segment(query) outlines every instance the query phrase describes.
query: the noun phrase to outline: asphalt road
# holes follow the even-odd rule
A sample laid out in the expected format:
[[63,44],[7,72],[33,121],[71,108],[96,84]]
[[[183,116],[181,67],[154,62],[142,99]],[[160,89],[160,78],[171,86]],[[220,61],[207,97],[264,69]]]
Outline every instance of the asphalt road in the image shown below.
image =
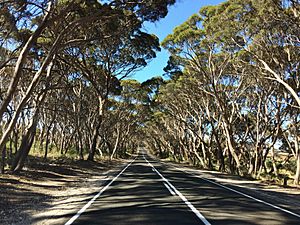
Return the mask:
[[96,195],[74,215],[68,215],[65,225],[101,225],[130,225],[137,224],[148,225],[153,224],[157,225],[168,224],[172,225],[207,224],[233,225],[238,224],[267,224],[265,225],[285,224],[289,225],[296,224],[300,225],[300,215],[295,212],[277,206],[265,200],[252,195],[248,195],[247,191],[234,189],[229,186],[220,185],[213,182],[179,170],[171,166],[166,165],[152,159],[146,155],[140,154],[136,159],[129,164],[112,180],[98,193],[93,194]]

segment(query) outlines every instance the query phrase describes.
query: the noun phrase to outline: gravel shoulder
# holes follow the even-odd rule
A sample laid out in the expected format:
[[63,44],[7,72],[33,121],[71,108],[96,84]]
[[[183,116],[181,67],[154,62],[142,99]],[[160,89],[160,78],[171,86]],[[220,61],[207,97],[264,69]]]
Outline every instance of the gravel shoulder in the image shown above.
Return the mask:
[[0,208],[0,225],[26,225],[33,224],[37,225],[44,224],[61,224],[67,221],[59,221],[59,215],[72,214],[77,212],[73,209],[80,209],[91,196],[91,193],[98,191],[104,183],[112,177],[122,166],[126,164],[127,160],[121,160],[94,162],[81,161],[71,162],[62,161],[44,162],[38,159],[30,160],[29,166],[22,171],[19,175],[5,174],[0,176],[0,197],[1,201]]

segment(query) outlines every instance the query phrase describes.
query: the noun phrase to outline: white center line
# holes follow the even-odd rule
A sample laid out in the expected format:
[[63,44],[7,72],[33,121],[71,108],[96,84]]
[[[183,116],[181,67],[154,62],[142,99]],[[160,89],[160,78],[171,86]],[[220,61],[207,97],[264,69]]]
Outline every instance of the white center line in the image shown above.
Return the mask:
[[104,187],[91,199],[88,203],[84,206],[68,221],[63,225],[71,225],[87,208],[89,208],[94,201],[110,186],[125,170],[136,160],[134,158],[119,174],[115,177]]
[[165,186],[174,197],[176,195],[174,191],[169,187],[167,183],[163,182],[165,183],[163,183]]
[[163,175],[147,160],[143,154],[144,161],[145,160],[153,169],[162,179],[162,180],[168,184],[170,188],[174,190],[174,191],[182,200],[196,215],[205,225],[211,225],[201,213],[187,200],[185,196],[181,194],[182,193],[178,191]]

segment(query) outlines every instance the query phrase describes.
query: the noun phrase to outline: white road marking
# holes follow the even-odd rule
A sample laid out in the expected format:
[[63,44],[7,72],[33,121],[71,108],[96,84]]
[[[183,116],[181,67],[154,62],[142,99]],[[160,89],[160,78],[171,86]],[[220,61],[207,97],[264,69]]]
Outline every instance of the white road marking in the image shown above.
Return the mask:
[[267,205],[276,209],[284,212],[297,217],[300,218],[300,215],[285,209],[268,202],[262,200],[254,197],[250,195],[244,193],[236,190],[232,188],[226,186],[210,180],[202,177],[198,175],[194,174],[193,173],[184,171],[178,168],[176,168],[176,169],[188,174],[192,175],[203,180],[228,190],[243,196],[251,199],[260,203]]
[[163,183],[165,186],[173,196],[177,195],[175,193],[171,188],[172,187],[169,187],[167,183],[163,182],[165,183]]
[[87,204],[83,207],[68,221],[63,225],[71,225],[86,209],[90,207],[92,203],[94,203],[95,200],[111,185],[126,169],[136,160],[134,159],[115,177],[104,187],[90,200]]
[[150,165],[157,174],[161,177],[163,181],[167,183],[174,191],[182,200],[196,215],[205,225],[211,225],[201,213],[187,200],[185,196],[181,194],[182,193],[178,191],[163,175],[147,160],[143,154],[143,156],[144,160]]

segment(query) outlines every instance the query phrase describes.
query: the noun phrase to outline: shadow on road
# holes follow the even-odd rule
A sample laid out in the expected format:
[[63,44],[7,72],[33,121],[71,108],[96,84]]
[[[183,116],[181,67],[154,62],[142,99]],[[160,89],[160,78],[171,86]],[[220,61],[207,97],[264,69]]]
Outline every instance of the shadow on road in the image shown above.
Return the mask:
[[[178,196],[173,196],[164,185],[162,180],[140,156],[103,194],[86,210],[74,223],[74,225],[89,224],[118,224],[122,225],[137,224],[141,224],[145,225],[150,224],[203,224]],[[252,224],[300,224],[299,218],[293,216],[237,194],[226,190],[188,174],[172,169],[152,160],[154,166],[203,214],[211,224]],[[70,218],[74,215],[67,214],[65,219]]]

